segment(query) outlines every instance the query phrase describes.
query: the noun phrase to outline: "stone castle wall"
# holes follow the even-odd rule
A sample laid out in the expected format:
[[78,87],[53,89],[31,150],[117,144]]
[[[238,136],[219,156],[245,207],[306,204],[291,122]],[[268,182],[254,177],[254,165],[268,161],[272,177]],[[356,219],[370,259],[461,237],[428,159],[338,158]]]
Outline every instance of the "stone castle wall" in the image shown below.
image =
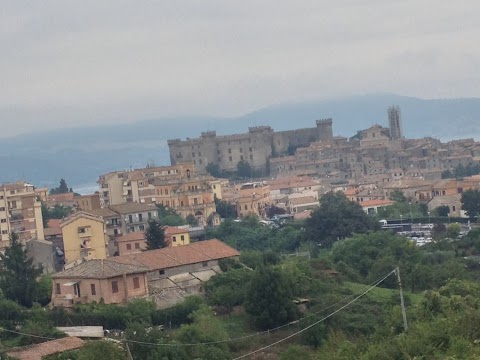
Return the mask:
[[317,120],[316,127],[295,130],[276,132],[269,126],[262,126],[250,127],[248,133],[223,136],[217,136],[215,131],[203,132],[199,138],[183,140],[177,139],[168,141],[172,165],[187,162],[194,162],[197,172],[206,174],[206,166],[210,163],[217,164],[221,170],[235,171],[239,161],[246,160],[255,171],[266,171],[268,161],[271,157],[287,153],[290,147],[295,147],[307,146],[313,142],[333,139],[331,118],[324,120]]

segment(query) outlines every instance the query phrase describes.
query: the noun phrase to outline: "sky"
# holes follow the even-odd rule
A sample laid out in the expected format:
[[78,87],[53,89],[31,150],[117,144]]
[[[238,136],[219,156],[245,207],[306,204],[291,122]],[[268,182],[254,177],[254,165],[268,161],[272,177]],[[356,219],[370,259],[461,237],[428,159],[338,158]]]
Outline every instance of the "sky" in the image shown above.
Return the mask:
[[74,0],[16,1],[0,0],[0,137],[35,131],[85,125],[107,124],[182,115],[237,116],[270,105],[351,95],[385,92],[424,98],[480,97],[480,45],[480,1],[476,0],[300,0],[248,0],[236,1],[214,0],[169,1],[157,0],[114,0],[78,1]]

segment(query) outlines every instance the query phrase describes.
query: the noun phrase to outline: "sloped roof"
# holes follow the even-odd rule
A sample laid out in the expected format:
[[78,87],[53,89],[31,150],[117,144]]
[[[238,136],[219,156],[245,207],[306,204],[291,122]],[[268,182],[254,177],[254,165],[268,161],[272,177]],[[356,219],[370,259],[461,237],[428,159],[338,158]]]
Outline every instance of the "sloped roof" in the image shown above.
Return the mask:
[[293,198],[289,200],[290,204],[293,205],[299,205],[317,203],[318,205],[319,201],[312,196],[305,196],[303,197]]
[[133,274],[147,272],[149,269],[143,265],[138,264],[127,264],[105,259],[93,259],[88,261],[87,261],[68,269],[54,275],[53,278],[74,278],[79,279],[83,278],[88,279],[90,278],[95,279],[105,279],[124,275],[125,274]]
[[115,205],[110,205],[109,208],[115,212],[119,214],[128,214],[132,213],[139,212],[151,211],[156,210],[156,206],[152,204],[145,204],[133,202],[128,202],[130,203],[126,203]]
[[42,343],[20,348],[15,348],[7,352],[8,356],[14,359],[25,360],[41,360],[43,357],[60,353],[81,348],[85,343],[83,340],[77,337],[66,337],[60,339],[49,341]]
[[104,222],[102,218],[98,216],[96,216],[88,212],[80,211],[71,215],[65,219],[60,223],[60,227],[62,228],[68,224],[80,218],[86,218],[95,221],[103,223]]
[[378,200],[369,200],[358,203],[363,207],[372,206],[387,206],[395,204],[393,203],[395,202],[387,199],[380,199]]
[[145,240],[145,233],[140,231],[136,232],[131,232],[122,236],[117,238],[116,241],[119,242],[123,242],[139,240]]
[[187,229],[176,227],[168,226],[166,227],[165,228],[165,235],[169,235],[182,234],[189,233],[189,230]]
[[170,247],[133,254],[122,255],[122,256],[110,258],[111,261],[119,262],[123,264],[141,264],[147,267],[151,270],[156,270],[203,262],[211,260],[217,260],[230,257],[239,256],[240,254],[237,250],[216,239],[212,239],[175,247]]
[[119,215],[114,211],[108,208],[101,208],[97,209],[93,209],[88,211],[90,213],[94,215],[99,216],[103,218],[108,217],[118,217]]

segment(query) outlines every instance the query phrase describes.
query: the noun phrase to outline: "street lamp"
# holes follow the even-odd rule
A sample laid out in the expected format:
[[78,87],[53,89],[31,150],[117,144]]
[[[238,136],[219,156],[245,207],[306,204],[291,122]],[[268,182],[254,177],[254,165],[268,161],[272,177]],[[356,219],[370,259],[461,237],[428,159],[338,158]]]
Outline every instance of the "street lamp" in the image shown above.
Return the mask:
[[412,208],[412,204],[413,203],[409,202],[410,212],[411,223],[413,226],[413,217]]
[[401,222],[401,226],[403,232],[403,216],[404,215],[400,214]]

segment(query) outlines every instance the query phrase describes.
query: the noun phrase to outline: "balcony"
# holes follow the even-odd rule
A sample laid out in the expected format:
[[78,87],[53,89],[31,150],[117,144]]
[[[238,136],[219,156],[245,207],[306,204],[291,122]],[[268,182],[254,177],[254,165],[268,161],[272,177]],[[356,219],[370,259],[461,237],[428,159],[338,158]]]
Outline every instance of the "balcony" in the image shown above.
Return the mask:
[[10,217],[10,221],[11,223],[16,222],[20,222],[24,220],[24,218],[22,214],[12,214]]

